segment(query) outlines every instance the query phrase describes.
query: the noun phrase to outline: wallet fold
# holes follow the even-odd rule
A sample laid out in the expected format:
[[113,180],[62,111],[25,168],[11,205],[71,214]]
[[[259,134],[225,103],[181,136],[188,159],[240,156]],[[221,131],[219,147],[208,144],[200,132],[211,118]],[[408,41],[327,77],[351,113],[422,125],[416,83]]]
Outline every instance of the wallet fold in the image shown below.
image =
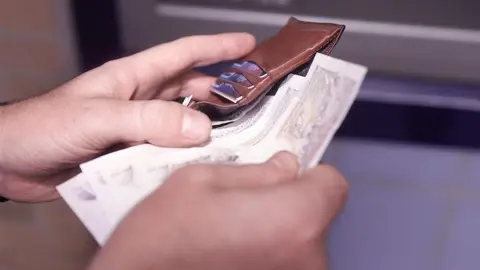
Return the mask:
[[207,100],[199,101],[192,100],[187,106],[198,110],[204,111],[208,114],[223,115],[228,114],[242,107],[249,105],[254,101],[265,96],[270,89],[289,74],[300,68],[308,69],[308,64],[317,53],[329,55],[335,47],[345,30],[345,26],[331,23],[318,23],[301,21],[291,16],[285,26],[275,35],[260,43],[252,52],[240,59],[222,73],[211,89],[212,94]]

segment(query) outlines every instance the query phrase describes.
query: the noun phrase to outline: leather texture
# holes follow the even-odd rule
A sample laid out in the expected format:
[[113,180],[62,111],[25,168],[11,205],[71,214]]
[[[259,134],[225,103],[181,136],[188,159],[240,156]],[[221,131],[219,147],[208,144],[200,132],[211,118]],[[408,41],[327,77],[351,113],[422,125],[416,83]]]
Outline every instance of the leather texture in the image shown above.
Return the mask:
[[253,84],[250,88],[237,83],[233,83],[220,78],[216,81],[220,83],[225,82],[231,84],[242,97],[237,103],[233,102],[219,95],[213,93],[207,100],[199,101],[191,101],[187,106],[196,109],[203,110],[216,111],[216,113],[225,114],[230,113],[241,107],[248,105],[252,102],[263,96],[278,82],[291,72],[310,61],[317,52],[329,55],[337,44],[344,31],[345,26],[336,24],[307,22],[291,17],[283,28],[275,35],[259,44],[252,52],[241,59],[237,62],[251,61],[257,65],[267,73],[263,76],[256,76],[241,70],[232,66],[225,72],[234,72],[242,75]]

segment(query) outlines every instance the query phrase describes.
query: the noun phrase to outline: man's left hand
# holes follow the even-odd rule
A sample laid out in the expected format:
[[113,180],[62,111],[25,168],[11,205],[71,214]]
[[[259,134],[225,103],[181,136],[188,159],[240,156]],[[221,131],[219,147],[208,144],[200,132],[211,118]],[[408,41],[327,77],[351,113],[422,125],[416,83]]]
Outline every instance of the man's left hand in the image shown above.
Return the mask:
[[250,34],[236,33],[205,36],[191,36],[160,45],[134,55],[109,62],[80,76],[75,79],[44,95],[0,108],[0,195],[16,201],[29,202],[49,201],[59,197],[54,187],[77,172],[79,164],[97,156],[112,147],[121,144],[132,144],[146,142],[159,146],[172,147],[186,147],[199,144],[209,139],[212,124],[204,114],[187,108],[171,100],[192,95],[199,100],[209,97],[209,86],[214,82],[214,78],[194,73],[191,69],[197,67],[239,58],[252,50],[256,44],[254,39]]

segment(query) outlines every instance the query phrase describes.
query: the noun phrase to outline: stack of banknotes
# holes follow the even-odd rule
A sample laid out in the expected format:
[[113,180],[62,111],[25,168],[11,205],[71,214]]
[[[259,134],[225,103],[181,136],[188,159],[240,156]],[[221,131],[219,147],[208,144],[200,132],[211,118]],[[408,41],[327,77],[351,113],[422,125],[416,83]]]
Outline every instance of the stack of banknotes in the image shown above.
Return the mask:
[[343,121],[358,93],[367,71],[365,67],[317,53],[306,76],[289,74],[279,87],[275,95],[265,97],[232,117],[214,125],[209,143],[193,148],[163,148],[147,144],[136,146],[108,154],[85,163],[81,164],[81,173],[56,188],[61,195],[100,245],[104,244],[111,233],[126,214],[140,201],[155,189],[161,186],[162,182],[175,170],[186,165],[196,163],[234,163],[239,164],[264,162],[278,151],[286,150],[296,154],[302,171],[317,165],[335,133]]

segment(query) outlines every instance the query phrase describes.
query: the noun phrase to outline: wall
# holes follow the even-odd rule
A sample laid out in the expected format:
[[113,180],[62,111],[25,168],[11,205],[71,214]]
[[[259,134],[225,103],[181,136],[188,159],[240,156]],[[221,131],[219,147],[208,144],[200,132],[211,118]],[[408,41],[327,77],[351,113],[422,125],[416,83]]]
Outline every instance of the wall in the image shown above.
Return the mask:
[[404,270],[480,270],[480,235],[478,231],[480,224],[480,166],[480,152],[476,150],[469,150],[454,148],[421,146],[395,143],[384,143],[360,140],[337,139],[329,146],[325,158],[327,162],[335,165],[348,179],[350,186],[350,196],[344,211],[335,222],[329,238],[329,256],[331,260],[331,270]]
[[68,10],[68,1],[62,0],[1,0],[0,5],[0,101],[29,97],[46,91],[75,75],[77,71],[75,51],[73,45]]
[[[68,9],[68,1],[62,0],[1,0],[0,5],[0,101],[21,99],[40,94],[51,89],[74,76],[77,72],[76,58]],[[18,205],[10,203],[0,205],[0,269],[13,270],[33,269],[38,270],[71,270],[82,269],[96,247],[93,241],[80,223],[64,203],[60,202],[38,205]]]

